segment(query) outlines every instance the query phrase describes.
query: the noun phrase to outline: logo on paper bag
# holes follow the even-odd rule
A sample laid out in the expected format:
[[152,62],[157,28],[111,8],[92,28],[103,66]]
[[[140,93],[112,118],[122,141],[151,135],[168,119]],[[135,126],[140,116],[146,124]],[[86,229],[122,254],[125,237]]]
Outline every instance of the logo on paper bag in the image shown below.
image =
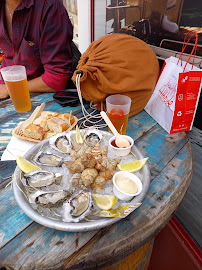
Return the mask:
[[177,84],[176,83],[172,78],[170,81],[169,79],[169,82],[161,87],[158,94],[159,94],[160,97],[167,106],[171,108],[171,105],[174,104],[176,91]]
[[183,84],[187,81],[188,77],[187,75],[186,77],[182,79],[182,82]]
[[178,97],[178,101],[182,101],[183,99],[183,94],[179,94]]

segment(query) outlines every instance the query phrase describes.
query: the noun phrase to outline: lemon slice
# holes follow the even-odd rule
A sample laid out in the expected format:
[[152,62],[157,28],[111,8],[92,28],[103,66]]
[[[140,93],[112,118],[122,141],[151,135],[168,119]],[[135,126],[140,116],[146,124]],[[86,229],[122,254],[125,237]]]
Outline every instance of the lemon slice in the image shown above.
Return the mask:
[[36,166],[30,162],[28,161],[24,158],[18,155],[17,156],[16,161],[19,168],[25,173],[27,173],[35,170],[39,170],[41,169],[37,166]]
[[79,128],[77,124],[76,129],[76,142],[79,144],[83,144],[84,143],[83,138],[82,136]]
[[120,168],[118,169],[122,171],[135,172],[141,169],[146,163],[148,159],[148,157],[143,159],[142,159],[127,163],[118,164],[117,167]]
[[108,210],[112,208],[116,203],[117,199],[116,201],[116,196],[114,195],[106,195],[94,194],[93,197],[94,198],[97,205],[100,209],[104,210]]

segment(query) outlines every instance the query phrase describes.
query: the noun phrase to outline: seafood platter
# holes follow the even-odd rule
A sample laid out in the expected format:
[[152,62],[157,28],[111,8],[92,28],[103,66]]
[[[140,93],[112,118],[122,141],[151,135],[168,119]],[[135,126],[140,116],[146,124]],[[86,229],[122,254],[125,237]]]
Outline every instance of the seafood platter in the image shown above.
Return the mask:
[[[92,128],[81,130],[83,141],[78,143],[76,130],[73,130],[57,134],[38,143],[25,154],[24,158],[28,161],[39,167],[39,170],[32,171],[27,173],[22,172],[17,165],[14,174],[13,189],[16,200],[23,212],[32,219],[42,225],[59,230],[76,232],[83,231],[88,231],[102,228],[117,222],[132,212],[140,205],[148,190],[150,183],[150,172],[147,163],[143,168],[138,171],[133,173],[135,177],[140,179],[142,188],[140,193],[129,201],[125,201],[115,196],[113,189],[113,177],[119,171],[118,164],[139,160],[144,158],[140,151],[133,145],[130,153],[126,156],[118,156],[109,145],[109,140],[113,135],[108,132]],[[111,209],[105,210],[98,205],[95,200],[96,196],[110,196],[116,199]]]

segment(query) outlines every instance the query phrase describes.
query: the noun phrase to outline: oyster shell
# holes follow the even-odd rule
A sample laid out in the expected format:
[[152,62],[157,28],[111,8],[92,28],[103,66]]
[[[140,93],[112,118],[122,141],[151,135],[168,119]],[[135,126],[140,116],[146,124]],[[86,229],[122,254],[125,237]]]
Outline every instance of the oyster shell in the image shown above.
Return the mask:
[[34,161],[39,165],[53,166],[58,167],[62,165],[63,161],[64,160],[60,157],[56,155],[51,153],[52,152],[43,152],[41,151],[35,156]]
[[61,180],[62,179],[62,175],[59,173],[55,173],[43,170],[39,170],[37,171],[32,171],[28,173],[24,174],[24,176],[21,180],[24,186],[29,187],[39,188],[49,186],[53,184],[54,183],[58,184]]
[[85,132],[84,136],[84,140],[88,146],[93,147],[102,140],[103,136],[102,132],[97,129],[93,128],[88,128]]
[[90,212],[93,206],[92,197],[91,193],[82,191],[78,192],[77,192],[74,194],[72,196],[69,200],[63,203],[63,205],[62,220],[65,222],[78,222],[85,218]]
[[49,140],[49,144],[53,149],[63,153],[70,153],[71,145],[70,139],[67,135],[57,134],[57,135],[50,138]]
[[64,201],[70,196],[70,194],[69,192],[64,190],[54,191],[43,191],[39,190],[29,195],[29,202],[32,203],[39,205],[46,208],[57,207],[61,206]]

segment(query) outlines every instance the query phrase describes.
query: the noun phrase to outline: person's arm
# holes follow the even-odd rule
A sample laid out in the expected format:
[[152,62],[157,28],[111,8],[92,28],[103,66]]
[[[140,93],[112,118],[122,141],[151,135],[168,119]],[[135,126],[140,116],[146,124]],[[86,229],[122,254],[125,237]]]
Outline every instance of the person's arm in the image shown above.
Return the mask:
[[40,77],[38,77],[34,79],[28,81],[28,85],[29,91],[30,93],[47,92],[56,92],[56,91],[48,86],[44,82],[42,79],[41,75]]
[[[41,77],[42,76],[38,77],[29,81],[28,80],[28,84],[29,92],[32,93],[49,92],[56,92],[56,91],[45,84],[42,79]],[[9,97],[9,94],[7,88],[5,84],[0,84],[0,99],[3,99]]]
[[0,99],[3,99],[9,97],[9,94],[7,89],[5,85],[6,84],[0,84]]

